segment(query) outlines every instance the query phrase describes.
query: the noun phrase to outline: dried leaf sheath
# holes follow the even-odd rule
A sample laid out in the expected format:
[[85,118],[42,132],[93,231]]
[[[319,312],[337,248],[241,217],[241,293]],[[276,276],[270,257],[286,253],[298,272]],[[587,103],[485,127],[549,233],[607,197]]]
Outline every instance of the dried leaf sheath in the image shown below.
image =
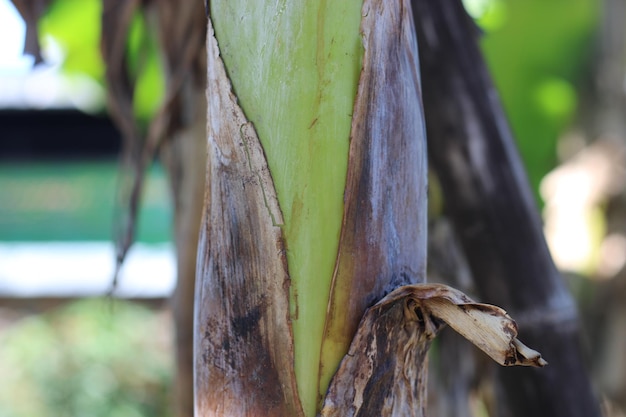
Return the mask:
[[517,338],[517,326],[505,311],[495,306],[476,303],[459,291],[441,284],[419,284],[398,288],[366,312],[350,348],[332,382],[325,400],[322,417],[367,416],[408,416],[421,417],[425,415],[426,383],[426,355],[431,341],[445,322],[502,365],[546,366],[539,353],[525,346]]
[[195,325],[195,413],[199,416],[302,416],[295,383],[292,334],[289,321],[289,281],[281,231],[282,216],[262,148],[252,124],[247,121],[234,96],[220,56],[212,25],[209,20],[207,40],[208,64],[208,156],[207,191],[198,254]]
[[363,4],[361,30],[364,49],[363,65],[353,115],[343,224],[323,343],[320,392],[324,393],[339,362],[347,350],[361,318],[366,309],[398,286],[421,282],[425,280],[427,223],[427,173],[426,146],[416,38],[409,0],[367,0]]

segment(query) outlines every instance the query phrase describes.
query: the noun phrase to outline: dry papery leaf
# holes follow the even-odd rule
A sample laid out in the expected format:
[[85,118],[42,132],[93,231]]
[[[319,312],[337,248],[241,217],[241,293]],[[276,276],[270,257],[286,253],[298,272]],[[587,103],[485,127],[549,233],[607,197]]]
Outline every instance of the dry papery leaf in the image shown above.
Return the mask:
[[461,292],[443,284],[420,284],[399,287],[367,311],[360,324],[349,350],[332,381],[321,412],[321,416],[425,416],[426,365],[425,358],[431,341],[445,323],[476,345],[498,363],[508,366],[516,365],[542,367],[547,364],[540,354],[521,343],[517,338],[517,324],[502,308],[475,302]]

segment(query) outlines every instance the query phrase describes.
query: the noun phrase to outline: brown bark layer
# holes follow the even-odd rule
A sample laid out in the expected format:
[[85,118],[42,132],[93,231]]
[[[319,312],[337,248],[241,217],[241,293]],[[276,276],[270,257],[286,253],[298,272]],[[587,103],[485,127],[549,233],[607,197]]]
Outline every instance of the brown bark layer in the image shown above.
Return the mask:
[[289,318],[289,279],[283,238],[281,229],[282,215],[262,147],[252,124],[246,119],[233,93],[220,55],[212,24],[209,20],[207,38],[208,78],[207,89],[208,111],[208,156],[207,189],[198,250],[198,266],[196,278],[195,337],[195,414],[200,416],[299,416],[303,414],[298,397],[294,371],[293,338]]
[[523,416],[588,417],[601,415],[583,363],[579,334],[578,318],[573,301],[553,263],[544,240],[540,221],[525,174],[500,104],[477,45],[478,30],[464,10],[460,0],[414,0],[414,14],[419,40],[430,160],[441,181],[448,213],[452,219],[467,257],[479,292],[483,300],[503,306],[518,320],[521,337],[544,354],[551,366],[541,370],[529,369],[502,370],[499,374],[504,393],[500,415]]
[[426,356],[430,343],[445,322],[499,363],[506,366],[516,365],[541,367],[546,364],[539,353],[527,347],[517,340],[517,326],[504,310],[494,306],[476,303],[459,291],[441,284],[419,284],[400,287],[369,309],[363,317],[349,351],[333,379],[321,413],[323,417],[367,416],[424,417],[426,409]]
[[347,351],[358,324],[365,310],[397,287],[425,281],[427,238],[427,157],[416,39],[409,0],[390,1],[368,0],[363,4],[361,29],[364,49],[363,64],[353,114],[343,222],[322,350],[323,358],[327,349]]
[[321,415],[325,417],[370,416],[424,416],[426,407],[427,367],[426,357],[431,341],[437,333],[438,326],[415,305],[413,299],[401,299],[396,302],[386,303],[372,307],[366,314],[350,349],[334,378],[326,398]]

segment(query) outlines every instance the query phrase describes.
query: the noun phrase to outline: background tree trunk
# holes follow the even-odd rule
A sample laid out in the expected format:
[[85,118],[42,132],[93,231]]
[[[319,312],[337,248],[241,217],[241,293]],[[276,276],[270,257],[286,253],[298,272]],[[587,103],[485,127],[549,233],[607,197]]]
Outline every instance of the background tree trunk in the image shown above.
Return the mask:
[[193,417],[193,313],[197,247],[205,185],[206,161],[206,94],[201,90],[191,92],[191,96],[186,98],[193,107],[188,114],[195,115],[193,124],[183,131],[173,135],[172,139],[164,143],[161,153],[161,158],[168,171],[174,204],[174,227],[177,267],[177,280],[176,289],[171,300],[175,325],[176,373],[174,382],[175,394],[175,417]]
[[[263,124],[277,113],[282,120],[300,117],[303,108],[288,107],[277,98],[271,104],[243,111],[252,102],[244,100],[243,84],[256,79],[263,85],[275,79],[276,65],[263,56],[237,79],[242,64],[228,69],[228,54],[247,54],[248,47],[226,47],[240,36],[238,28],[230,38],[217,25],[232,25],[254,16],[239,8],[232,21],[216,19],[216,36],[210,19],[208,42],[208,183],[199,251],[196,299],[196,413],[203,415],[298,416],[318,413],[327,387],[320,380],[320,371],[330,379],[349,346],[364,311],[400,285],[424,281],[426,264],[427,170],[415,34],[408,0],[368,0],[349,18],[361,23],[348,37],[364,47],[363,58],[355,54],[350,66],[360,70],[356,98],[350,97],[347,108],[332,105],[333,112],[319,111],[299,130],[278,131],[284,147],[307,145],[303,159],[280,160],[277,169],[271,165],[284,150],[266,146],[269,140],[277,141],[277,137],[262,137]],[[307,204],[279,201],[278,185],[307,171],[307,167],[330,167],[336,143],[324,144],[328,140],[345,142],[347,173],[327,179],[334,184],[346,182],[339,192],[339,229],[330,240],[313,242],[310,251],[317,247],[336,248],[328,276],[295,276],[289,256],[311,261],[313,253],[295,250],[286,236],[289,229],[300,228],[324,208],[318,199],[327,198],[328,184],[316,185],[322,192]],[[256,54],[279,54],[283,43],[298,36],[302,26],[312,29],[306,36],[319,40],[312,55],[298,61],[292,55],[280,65],[315,73],[320,91],[313,95],[313,103],[324,111],[333,95],[327,86],[337,64],[326,64],[326,53],[319,53],[325,40],[333,49],[337,39],[323,37],[336,30],[325,17],[333,12],[325,2],[311,25],[311,16],[297,16],[296,24],[281,20],[292,13],[271,4],[257,15],[259,32],[252,40],[271,38]],[[323,344],[311,330],[294,342],[292,327],[310,293],[293,291],[296,278],[307,282],[299,288],[313,288],[327,295],[318,312],[322,317]],[[403,355],[387,359],[384,348],[398,349],[394,341],[376,346],[378,358],[369,387],[388,387],[389,363],[397,363],[400,376],[405,358],[416,357],[414,366],[420,369],[429,338],[407,345]],[[302,368],[296,385],[294,366],[294,347],[297,343],[322,348],[322,355]],[[364,410],[390,410],[384,399],[392,392],[386,388],[378,391]],[[396,399],[397,408],[423,404],[422,389],[403,393],[412,397]],[[318,129],[321,124],[335,124],[348,121],[344,138],[328,128]],[[289,95],[311,86],[280,81],[279,86],[294,89],[282,93]],[[407,390],[421,384],[415,379],[405,376]],[[315,178],[306,178],[296,196],[303,193]],[[422,325],[417,314],[408,314],[414,327]],[[312,402],[310,389],[300,391],[300,383],[315,389]],[[275,27],[288,28],[274,40]],[[339,395],[345,407],[352,408],[351,400]],[[322,178],[329,177],[325,171],[310,170]],[[394,311],[401,315],[404,310],[399,303]],[[283,172],[295,161],[294,172]],[[309,397],[301,406],[301,391]],[[361,374],[373,374],[370,367]],[[381,330],[381,339],[389,334]],[[329,413],[338,411],[331,405]]]
[[[608,400],[614,403],[613,408],[621,408],[621,416],[626,412],[626,362],[623,357],[626,350],[626,269],[623,262],[619,265],[621,250],[617,248],[617,254],[608,250],[610,239],[623,239],[626,235],[626,179],[624,175],[626,164],[626,90],[616,87],[624,84],[626,77],[626,3],[622,0],[604,0],[602,18],[589,89],[582,103],[579,118],[579,124],[588,143],[570,162],[579,162],[582,156],[597,155],[604,161],[606,174],[602,186],[591,184],[598,192],[594,206],[606,211],[606,233],[603,243],[603,263],[617,264],[617,271],[614,265],[611,271],[597,271],[593,278],[583,280],[582,292],[593,294],[594,300],[588,303],[589,297],[585,297],[582,307],[585,314],[584,319],[594,353],[594,370],[599,387]],[[589,163],[586,168],[597,172]]]
[[552,261],[543,237],[540,218],[505,118],[477,45],[478,31],[472,20],[466,13],[460,0],[414,0],[413,5],[419,42],[430,160],[441,182],[445,200],[445,209],[451,217],[465,252],[482,300],[501,305],[518,321],[521,337],[542,352],[550,363],[549,367],[540,370],[527,368],[503,369],[498,374],[504,390],[498,411],[501,416],[591,417],[601,415],[583,364],[578,319],[574,303]]
[[[135,218],[141,194],[144,172],[158,151],[169,175],[174,205],[174,230],[177,260],[177,286],[172,300],[176,338],[176,367],[174,409],[177,417],[189,417],[193,415],[193,306],[195,283],[197,244],[205,186],[206,166],[206,57],[205,50],[206,18],[201,2],[191,0],[179,1],[157,0],[143,3],[136,0],[103,0],[103,37],[102,48],[107,67],[109,109],[123,132],[126,157],[131,160],[132,178],[126,186],[130,186],[130,197],[124,212],[121,237],[118,243],[119,263],[132,242]],[[158,34],[164,63],[166,86],[162,105],[152,119],[146,132],[142,132],[133,113],[134,81],[128,73],[126,48],[129,26],[134,14],[139,11],[144,13],[147,21]]]

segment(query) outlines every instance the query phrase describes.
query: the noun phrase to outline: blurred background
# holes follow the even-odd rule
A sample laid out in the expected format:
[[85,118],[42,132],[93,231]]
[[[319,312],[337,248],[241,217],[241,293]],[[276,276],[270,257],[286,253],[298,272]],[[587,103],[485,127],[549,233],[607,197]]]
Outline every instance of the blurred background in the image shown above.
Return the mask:
[[[10,0],[0,0],[0,245],[0,417],[53,416],[171,416],[173,369],[173,333],[171,310],[167,301],[175,286],[175,264],[172,240],[172,202],[164,169],[156,162],[148,171],[137,230],[137,242],[130,251],[113,298],[107,297],[114,269],[113,222],[116,206],[121,135],[107,115],[105,69],[100,52],[101,0],[54,0],[38,23],[43,62],[22,53],[27,36],[25,24]],[[626,2],[620,0],[465,0],[466,8],[483,31],[482,48],[500,94],[544,220],[546,236],[554,259],[579,303],[586,329],[589,363],[597,390],[602,396],[607,415],[621,416],[626,408],[626,152]],[[155,37],[141,14],[134,15],[128,45],[129,65],[137,67],[132,108],[138,123],[149,123],[164,97],[164,69]],[[487,416],[479,404],[475,408],[476,416]]]
[[[174,364],[172,320],[167,301],[175,286],[175,262],[172,244],[172,215],[169,187],[161,165],[155,163],[148,172],[136,241],[121,272],[114,298],[108,298],[115,265],[113,238],[122,136],[106,114],[104,64],[100,54],[100,15],[102,6],[99,0],[53,2],[39,22],[43,62],[35,64],[33,56],[23,56],[26,25],[10,0],[1,0],[0,9],[0,223],[0,417],[51,416],[171,416],[171,389]],[[148,58],[136,96],[135,111],[140,119],[147,120],[159,104],[163,89],[163,77],[156,52]],[[137,43],[144,24],[139,15],[133,26]]]

